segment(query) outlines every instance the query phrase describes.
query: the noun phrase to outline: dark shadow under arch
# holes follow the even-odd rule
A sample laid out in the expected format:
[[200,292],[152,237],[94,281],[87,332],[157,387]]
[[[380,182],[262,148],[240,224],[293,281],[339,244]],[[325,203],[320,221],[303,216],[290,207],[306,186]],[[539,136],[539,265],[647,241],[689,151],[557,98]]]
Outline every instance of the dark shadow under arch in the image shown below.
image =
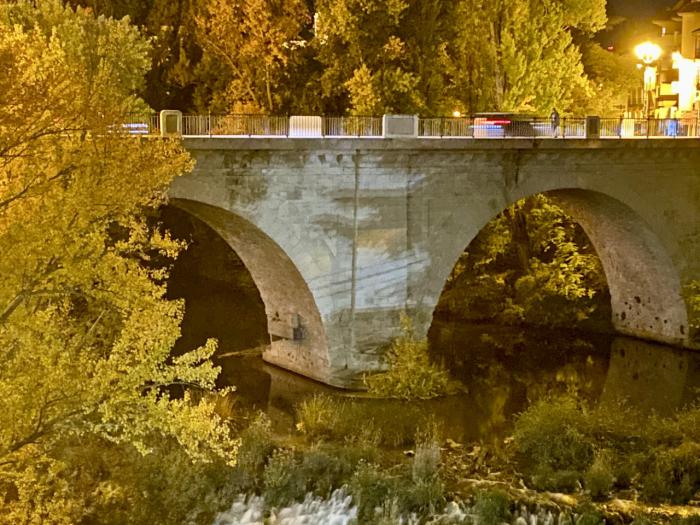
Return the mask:
[[170,205],[191,215],[201,221],[218,234],[243,262],[258,290],[264,307],[270,343],[263,353],[263,360],[321,381],[329,382],[329,367],[328,346],[321,317],[310,289],[295,265],[279,245],[252,223],[224,209],[199,202],[183,199],[170,199]]

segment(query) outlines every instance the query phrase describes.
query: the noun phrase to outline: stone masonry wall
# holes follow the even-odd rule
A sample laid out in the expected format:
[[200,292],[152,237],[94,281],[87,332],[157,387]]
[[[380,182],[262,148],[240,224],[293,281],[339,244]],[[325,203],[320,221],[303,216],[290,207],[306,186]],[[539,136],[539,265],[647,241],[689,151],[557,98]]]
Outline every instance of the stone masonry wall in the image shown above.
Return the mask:
[[[285,351],[265,355],[269,361],[338,386],[356,386],[362,373],[382,366],[382,349],[397,332],[399,313],[404,309],[414,317],[418,330],[426,333],[442,288],[460,253],[487,222],[517,199],[540,192],[552,192],[587,231],[603,261],[611,291],[615,325],[621,332],[689,347],[694,346],[682,293],[683,285],[700,278],[700,141],[694,139],[604,140],[342,139],[277,139],[215,138],[184,140],[197,162],[194,172],[173,182],[171,197],[204,203],[246,220],[277,246],[294,266],[314,305],[323,328],[313,344],[286,343]],[[268,273],[261,277],[269,290],[285,286],[287,276]],[[244,236],[233,236],[235,242],[246,243]],[[294,288],[287,299],[294,302]]]

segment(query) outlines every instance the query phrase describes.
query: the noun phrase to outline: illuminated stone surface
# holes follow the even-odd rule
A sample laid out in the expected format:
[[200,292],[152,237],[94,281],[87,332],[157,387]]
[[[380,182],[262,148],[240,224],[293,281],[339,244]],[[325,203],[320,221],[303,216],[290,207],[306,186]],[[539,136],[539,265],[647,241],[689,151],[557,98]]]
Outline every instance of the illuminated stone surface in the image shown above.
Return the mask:
[[684,285],[700,277],[700,139],[605,140],[341,139],[290,139],[201,138],[184,140],[198,163],[193,173],[175,181],[170,192],[172,204],[190,212],[216,230],[240,256],[255,280],[265,304],[273,344],[263,357],[268,361],[339,387],[357,385],[362,373],[381,367],[382,347],[397,333],[399,314],[404,309],[415,319],[418,332],[426,332],[444,284],[460,254],[483,226],[518,198],[549,191],[586,231],[602,259],[610,288],[615,328],[622,333],[688,347],[695,346],[688,325],[688,311],[681,292]]

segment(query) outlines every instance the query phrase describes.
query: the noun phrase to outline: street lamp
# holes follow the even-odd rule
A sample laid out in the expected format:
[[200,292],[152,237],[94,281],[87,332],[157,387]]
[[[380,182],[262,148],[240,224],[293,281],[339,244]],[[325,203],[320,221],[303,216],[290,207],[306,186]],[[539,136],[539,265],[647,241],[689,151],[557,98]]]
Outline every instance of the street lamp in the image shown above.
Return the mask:
[[660,46],[652,42],[647,41],[637,45],[634,50],[636,55],[644,64],[644,88],[643,95],[644,113],[647,118],[649,115],[649,92],[656,87],[656,68],[653,64],[658,60],[661,55],[662,51]]

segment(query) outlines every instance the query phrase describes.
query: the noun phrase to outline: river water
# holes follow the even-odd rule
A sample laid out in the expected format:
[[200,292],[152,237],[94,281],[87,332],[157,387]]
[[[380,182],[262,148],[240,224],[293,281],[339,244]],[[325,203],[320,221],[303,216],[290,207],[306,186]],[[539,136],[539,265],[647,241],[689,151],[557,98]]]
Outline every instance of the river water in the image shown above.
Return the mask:
[[[445,436],[459,442],[489,441],[503,437],[511,429],[514,415],[524,410],[532,401],[551,393],[574,391],[592,403],[614,403],[624,400],[644,411],[668,414],[697,398],[700,391],[700,354],[631,338],[443,322],[436,321],[430,332],[431,353],[436,360],[443,362],[454,377],[463,383],[466,393],[428,401],[411,402],[412,408],[418,407],[438,420]],[[245,407],[262,410],[270,415],[278,433],[292,432],[294,427],[294,406],[305,399],[319,393],[348,397],[377,408],[376,416],[379,420],[391,405],[403,405],[401,401],[363,399],[345,391],[334,389],[263,362],[260,355],[225,356],[216,360],[222,367],[221,384],[236,385],[238,401]]]

